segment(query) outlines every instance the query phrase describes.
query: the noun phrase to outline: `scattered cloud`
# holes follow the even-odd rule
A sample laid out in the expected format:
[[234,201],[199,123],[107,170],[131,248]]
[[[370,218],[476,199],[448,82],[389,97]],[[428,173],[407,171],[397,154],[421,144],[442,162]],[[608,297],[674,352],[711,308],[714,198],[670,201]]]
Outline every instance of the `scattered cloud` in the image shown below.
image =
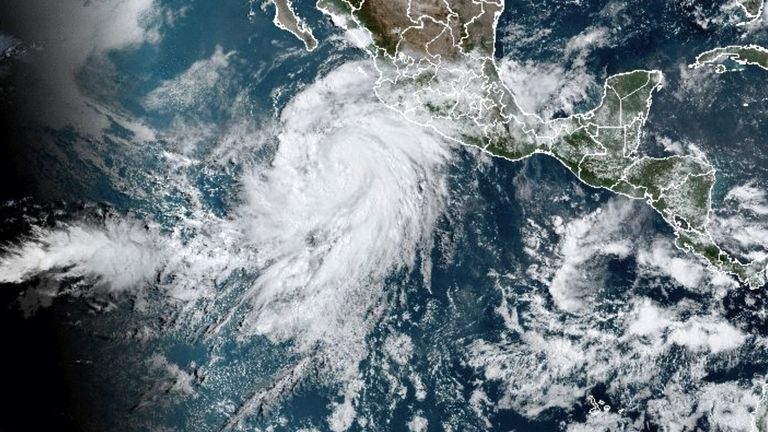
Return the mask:
[[145,97],[144,105],[149,109],[165,113],[186,113],[190,110],[205,111],[220,107],[231,99],[227,93],[228,87],[233,79],[228,72],[230,58],[234,53],[224,53],[222,46],[217,46],[213,54],[208,58],[196,61],[184,72],[178,76],[163,82]]
[[145,43],[155,44],[160,38],[157,26],[157,19],[160,9],[154,0],[103,0],[84,2],[77,0],[64,0],[51,3],[44,0],[29,0],[20,5],[16,2],[6,7],[13,7],[17,23],[46,23],[41,26],[17,26],[16,36],[37,48],[28,58],[28,66],[33,73],[34,85],[28,88],[28,102],[34,105],[32,111],[38,120],[50,127],[57,128],[73,126],[78,130],[96,137],[114,121],[148,139],[146,128],[116,110],[90,98],[78,82],[77,76],[89,61],[109,63],[105,55],[111,51],[129,49]]
[[764,188],[759,187],[753,182],[749,182],[735,187],[727,192],[725,199],[734,202],[739,206],[739,210],[751,212],[757,215],[768,215],[768,195]]
[[633,250],[633,245],[627,235],[626,225],[630,224],[631,216],[636,214],[635,203],[621,199],[613,201],[607,206],[579,219],[574,220],[565,225],[559,248],[561,263],[550,283],[549,290],[556,304],[564,311],[579,312],[585,305],[585,297],[593,296],[599,282],[587,275],[600,273],[591,262],[598,257],[607,257],[626,258]]
[[708,273],[706,269],[700,261],[690,255],[685,255],[681,256],[680,252],[675,248],[670,239],[655,239],[648,249],[644,248],[638,252],[637,257],[639,264],[662,274],[670,277],[683,286],[690,289],[696,289],[703,283]]

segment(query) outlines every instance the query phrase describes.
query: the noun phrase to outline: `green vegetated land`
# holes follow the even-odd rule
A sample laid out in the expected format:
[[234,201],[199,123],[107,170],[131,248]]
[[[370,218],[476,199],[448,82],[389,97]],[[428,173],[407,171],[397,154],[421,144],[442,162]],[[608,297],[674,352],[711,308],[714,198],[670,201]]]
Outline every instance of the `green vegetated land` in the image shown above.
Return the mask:
[[[501,5],[470,0],[447,3],[411,0],[319,0],[318,7],[325,12],[344,16],[348,27],[362,28],[371,33],[373,45],[367,48],[380,74],[376,92],[382,101],[417,123],[429,126],[449,138],[507,159],[518,160],[542,152],[556,158],[586,184],[647,202],[674,230],[679,248],[698,254],[719,270],[728,272],[754,288],[765,284],[765,262],[742,263],[720,248],[707,230],[711,204],[711,189],[715,181],[715,170],[706,160],[688,154],[656,158],[639,154],[639,142],[652,102],[653,93],[659,89],[663,77],[660,71],[638,70],[611,76],[605,81],[603,98],[595,109],[563,119],[546,121],[523,111],[498,76],[492,47],[482,41],[493,40],[496,21],[501,10]],[[768,50],[755,46],[719,48],[702,54],[696,61],[701,65],[727,58],[764,67],[768,66]]]
[[763,69],[768,70],[768,49],[757,45],[736,45],[717,48],[705,52],[696,57],[696,62],[689,66],[694,69],[706,66],[712,66],[716,67],[716,71],[722,73],[737,70],[729,67],[729,63],[735,64],[741,66],[755,66]]

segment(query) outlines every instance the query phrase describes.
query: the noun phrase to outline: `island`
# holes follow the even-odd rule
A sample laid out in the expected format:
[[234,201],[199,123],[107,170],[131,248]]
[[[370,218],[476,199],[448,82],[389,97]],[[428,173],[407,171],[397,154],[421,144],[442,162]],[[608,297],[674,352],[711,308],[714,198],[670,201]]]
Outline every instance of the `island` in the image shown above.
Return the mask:
[[694,69],[706,66],[714,66],[717,73],[731,72],[740,70],[744,66],[755,66],[768,71],[768,49],[757,45],[734,45],[732,46],[722,47],[709,50],[698,55],[693,64],[689,65],[690,68]]
[[477,148],[493,156],[515,161],[537,154],[546,154],[556,159],[585,184],[645,202],[663,218],[673,230],[678,247],[701,257],[717,270],[727,273],[753,288],[766,284],[766,261],[742,262],[721,248],[707,229],[711,210],[711,191],[716,179],[716,170],[705,158],[695,155],[671,155],[659,158],[642,154],[639,149],[640,139],[655,94],[664,82],[662,72],[654,70],[636,70],[611,76],[605,82],[601,102],[591,111],[564,118],[545,120],[522,109],[515,96],[500,80],[494,54],[497,24],[504,7],[503,0],[318,0],[317,8],[332,18],[334,23],[353,35],[365,34],[363,48],[370,56],[379,75],[373,90],[383,103],[402,114],[407,120],[432,129],[449,140]]
[[747,24],[755,21],[759,19],[762,13],[764,6],[764,0],[739,0],[738,3],[743,10],[747,18],[746,22],[741,24]]

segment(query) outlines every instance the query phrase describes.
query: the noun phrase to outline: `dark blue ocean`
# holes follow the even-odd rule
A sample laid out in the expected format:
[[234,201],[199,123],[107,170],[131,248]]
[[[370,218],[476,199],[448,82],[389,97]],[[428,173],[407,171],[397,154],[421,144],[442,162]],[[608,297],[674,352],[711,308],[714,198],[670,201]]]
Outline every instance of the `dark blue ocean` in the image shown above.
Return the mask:
[[[438,217],[430,248],[419,252],[415,269],[395,271],[385,279],[384,312],[365,341],[369,353],[359,366],[361,389],[354,406],[357,419],[348,430],[556,431],[590,421],[590,394],[622,414],[605,429],[639,427],[644,430],[665,430],[669,419],[659,407],[670,382],[682,383],[680,394],[704,398],[709,384],[747,388],[765,376],[768,360],[760,339],[768,335],[765,291],[740,287],[716,288],[707,275],[696,288],[647,268],[653,241],[672,240],[672,231],[649,207],[582,184],[555,160],[541,155],[519,162],[495,160],[472,149],[456,147],[446,175],[447,211]],[[78,281],[67,281],[52,303],[26,318],[18,303],[27,289],[41,287],[46,277],[3,287],[2,339],[9,357],[1,362],[9,372],[31,365],[41,373],[13,378],[10,390],[20,395],[14,405],[58,406],[45,412],[73,430],[262,431],[327,430],[333,404],[342,402],[342,385],[326,377],[323,362],[311,363],[291,387],[273,391],[265,402],[246,409],[256,396],[268,390],[301,360],[288,343],[274,343],[261,336],[242,338],[238,332],[246,311],[237,296],[260,276],[243,268],[212,284],[222,295],[201,304],[193,321],[187,304],[151,287],[140,295],[90,295]],[[768,44],[766,28],[748,32],[734,25],[717,25],[723,2],[643,1],[518,1],[507,1],[498,28],[497,58],[576,69],[594,78],[574,108],[584,112],[598,103],[607,76],[637,68],[662,70],[665,85],[655,96],[640,148],[649,154],[664,155],[666,143],[694,144],[719,172],[712,205],[730,216],[726,194],[746,182],[764,190],[768,181],[765,72],[755,68],[721,75],[688,70],[696,55],[715,46],[738,43]],[[268,163],[276,152],[277,134],[270,128],[293,97],[341,65],[365,59],[309,1],[293,2],[321,43],[315,52],[306,53],[298,39],[272,25],[271,9],[242,0],[160,0],[168,8],[192,6],[184,18],[162,29],[160,41],[109,53],[114,70],[106,77],[94,65],[77,74],[82,91],[161,131],[180,119],[221,126],[200,136],[190,153],[200,161],[213,160],[223,135],[247,114],[249,127],[263,131],[259,145],[244,145],[222,164],[193,164],[172,172],[194,180],[205,210],[222,219],[233,214],[241,198],[243,169]],[[41,168],[31,197],[4,205],[2,240],[16,243],[35,226],[53,226],[56,220],[100,220],[128,215],[168,233],[182,226],[193,199],[184,189],[164,188],[162,197],[153,194],[166,171],[162,150],[171,136],[127,150],[117,139],[133,141],[134,134],[117,123],[97,141],[72,129],[34,131],[55,144],[24,157]],[[643,298],[690,324],[692,317],[729,323],[748,337],[741,348],[726,354],[703,354],[680,344],[646,357],[625,334],[626,322]],[[584,220],[595,225],[580,240],[600,232],[605,213],[623,225],[605,235],[628,244],[628,253],[601,253],[601,240],[584,244],[593,251],[578,265],[579,298],[587,307],[577,312],[561,311],[547,286],[562,263],[569,221]],[[227,75],[204,102],[197,101],[166,112],[151,111],[144,101],[155,88],[217,52],[229,53]],[[389,362],[384,344],[394,335],[407,336],[413,347],[407,365]],[[604,40],[579,58],[565,52],[569,39],[599,28]],[[717,421],[695,410],[681,414],[698,430],[717,430]],[[112,175],[72,148],[83,140],[102,156]],[[622,379],[640,370],[643,363],[653,372],[646,381]],[[426,430],[407,425],[416,415],[426,420]],[[214,335],[209,330],[230,313],[233,317]],[[560,345],[537,345],[533,333]],[[193,392],[179,391],[179,375]],[[671,257],[696,261],[670,248]],[[234,413],[245,413],[238,423],[230,423]],[[424,279],[421,267],[428,266],[430,277]],[[183,374],[168,374],[174,364]]]

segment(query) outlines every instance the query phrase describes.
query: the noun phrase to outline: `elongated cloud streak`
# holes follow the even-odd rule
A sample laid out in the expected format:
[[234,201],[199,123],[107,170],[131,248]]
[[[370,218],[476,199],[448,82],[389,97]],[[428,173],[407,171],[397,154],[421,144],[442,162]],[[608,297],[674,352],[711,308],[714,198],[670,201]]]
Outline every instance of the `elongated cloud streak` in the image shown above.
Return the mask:
[[55,272],[57,277],[89,277],[97,284],[106,286],[110,289],[120,291],[135,288],[151,278],[160,267],[165,259],[158,246],[159,240],[156,235],[148,231],[134,221],[109,220],[103,226],[83,225],[67,226],[52,230],[39,230],[27,241],[21,245],[6,251],[0,262],[0,282],[9,283],[19,283],[42,273]]

